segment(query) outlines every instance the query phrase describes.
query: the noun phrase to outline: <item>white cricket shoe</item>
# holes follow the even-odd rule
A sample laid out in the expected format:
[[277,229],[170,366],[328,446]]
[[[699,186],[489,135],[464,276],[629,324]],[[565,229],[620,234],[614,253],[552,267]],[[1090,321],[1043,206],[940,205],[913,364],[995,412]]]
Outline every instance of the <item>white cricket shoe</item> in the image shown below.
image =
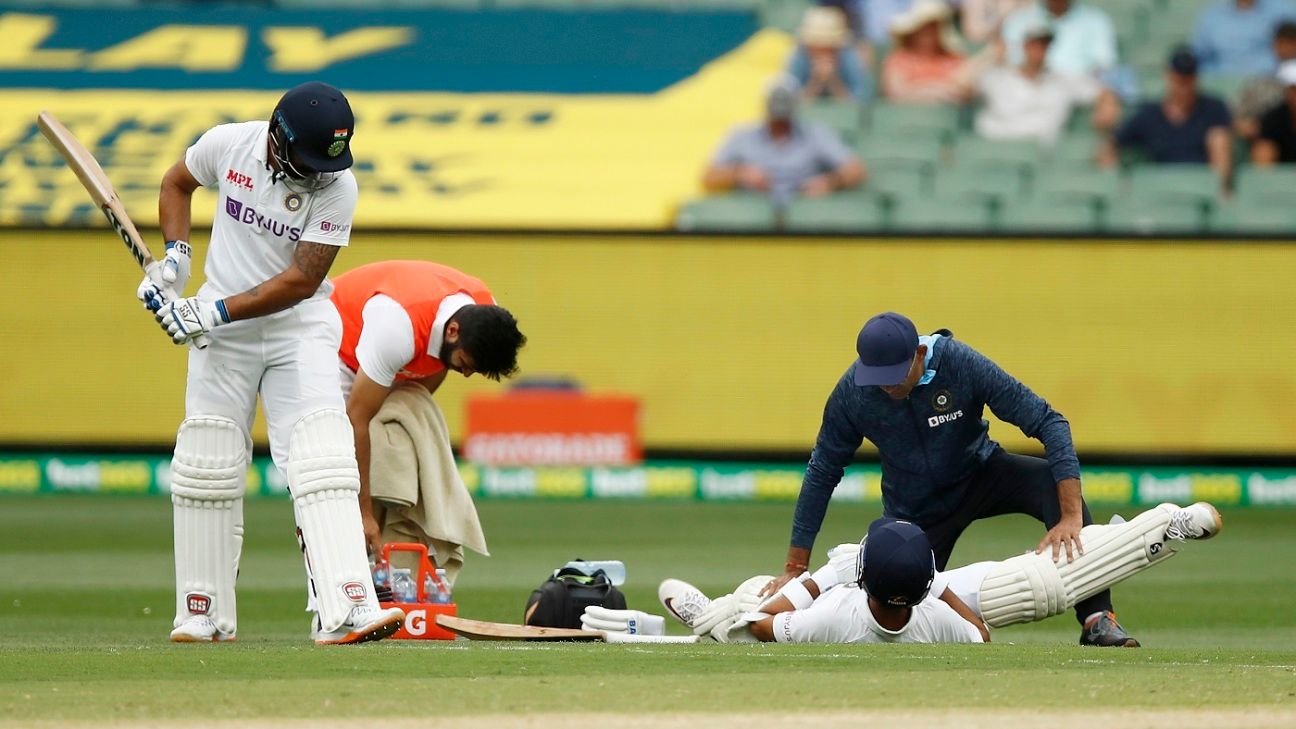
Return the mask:
[[322,631],[318,615],[314,618],[311,637],[317,645],[336,645],[358,643],[381,640],[388,637],[401,628],[405,618],[405,612],[399,608],[377,609],[357,604],[339,629],[332,631]]
[[694,628],[697,620],[711,603],[710,599],[694,586],[681,580],[669,578],[660,583],[658,593],[659,600],[666,611],[690,629]]
[[1178,509],[1171,515],[1171,522],[1166,531],[1166,537],[1170,539],[1182,540],[1191,539],[1208,539],[1216,535],[1222,530],[1223,524],[1222,517],[1214,506],[1206,502],[1198,502],[1186,507]]
[[235,636],[219,631],[210,617],[203,614],[196,614],[188,617],[170,633],[170,642],[185,643],[227,642],[235,640]]

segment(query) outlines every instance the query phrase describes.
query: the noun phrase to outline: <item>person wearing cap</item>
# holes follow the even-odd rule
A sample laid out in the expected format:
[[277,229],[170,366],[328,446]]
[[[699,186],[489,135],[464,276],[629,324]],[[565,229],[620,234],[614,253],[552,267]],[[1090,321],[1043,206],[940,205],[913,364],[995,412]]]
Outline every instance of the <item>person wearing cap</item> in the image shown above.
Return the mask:
[[1195,25],[1191,45],[1199,60],[1201,72],[1207,75],[1242,77],[1274,74],[1277,66],[1270,46],[1274,28],[1283,22],[1296,21],[1296,5],[1289,0],[1217,0],[1201,10]]
[[1288,60],[1279,67],[1277,77],[1283,88],[1284,100],[1265,113],[1260,119],[1258,136],[1251,150],[1252,162],[1259,166],[1268,166],[1279,163],[1287,164],[1296,163],[1296,60]]
[[1047,66],[1051,71],[1072,79],[1088,88],[1086,103],[1097,97],[1100,89],[1095,80],[1118,65],[1116,31],[1109,15],[1100,8],[1070,0],[1041,0],[1031,6],[1013,13],[1003,22],[1002,35],[1008,63],[1019,65],[1024,59],[1024,42],[1027,31],[1041,24],[1048,24],[1053,29],[1053,39],[1047,55]]
[[911,522],[883,517],[872,522],[858,552],[853,584],[837,584],[837,571],[831,564],[803,583],[806,597],[814,601],[798,610],[792,599],[782,594],[759,607],[765,615],[745,626],[756,640],[763,642],[809,643],[990,643],[989,629],[976,613],[949,587],[949,580],[936,571],[934,554],[923,530]]
[[833,130],[825,125],[798,119],[796,112],[800,90],[794,79],[783,75],[769,86],[766,99],[766,119],[761,123],[741,126],[730,133],[704,174],[703,185],[710,192],[736,189],[769,193],[777,204],[784,204],[797,196],[816,197],[859,185],[865,178],[866,172],[862,163]]
[[1167,63],[1165,97],[1161,100],[1143,104],[1134,115],[1122,124],[1100,150],[1099,161],[1106,166],[1114,166],[1118,160],[1118,150],[1135,149],[1142,151],[1153,162],[1159,164],[1209,164],[1219,177],[1223,188],[1231,177],[1232,159],[1231,115],[1226,105],[1215,97],[1199,93],[1197,81],[1198,60],[1190,48],[1180,47],[1173,51]]
[[[267,119],[219,125],[205,132],[163,176],[159,200],[160,229],[166,241],[166,257],[152,266],[136,293],[175,344],[189,344],[185,412],[176,441],[169,490],[173,501],[177,605],[171,641],[211,643],[235,640],[237,627],[235,588],[243,534],[242,503],[257,398],[262,400],[274,463],[287,476],[308,576],[318,610],[309,634],[317,644],[357,643],[385,638],[401,627],[402,611],[379,609],[368,567],[358,499],[360,485],[351,426],[347,417],[336,364],[342,331],[327,275],[339,251],[348,244],[357,197],[351,146],[355,117],[344,93],[326,83],[310,82],[286,91]],[[207,279],[194,296],[184,296],[192,266],[190,248],[192,195],[200,186],[212,189],[218,199],[203,271]]]
[[[957,340],[945,329],[920,338],[913,323],[900,313],[886,312],[869,319],[856,338],[857,357],[830,394],[793,516],[791,540],[783,575],[765,587],[771,593],[804,571],[834,490],[866,437],[877,449],[882,465],[882,496],[884,515],[917,523],[929,537],[938,569],[944,569],[960,534],[974,521],[1003,514],[1025,514],[1042,522],[1048,531],[1036,548],[1056,558],[1072,559],[1080,549],[1079,533],[1092,519],[1081,493],[1079,466],[1067,420],[1039,396],[976,350]],[[1081,644],[1117,646],[1138,645],[1115,620],[1109,591],[1103,591],[1075,605],[1082,627]],[[1044,444],[1046,459],[1007,453],[989,434],[989,423],[982,418],[987,407],[1001,420],[1014,425]]]
[[970,98],[977,77],[994,59],[996,47],[989,47],[974,59],[968,59],[962,52],[962,44],[951,24],[952,12],[948,4],[935,0],[919,0],[906,12],[891,19],[890,30],[895,42],[894,48],[883,61],[881,76],[883,93],[886,98],[899,103],[962,103]]
[[872,95],[872,80],[860,56],[851,46],[851,36],[844,13],[838,8],[818,6],[807,9],[798,33],[799,44],[790,58],[786,72],[801,85],[802,95],[808,99],[828,98],[846,100],[867,101]]
[[1054,33],[1048,24],[1040,23],[1029,29],[1024,40],[1025,55],[1019,67],[999,66],[985,73],[978,84],[984,104],[976,116],[975,129],[980,136],[990,139],[1031,140],[1051,145],[1056,140],[1071,114],[1073,97],[1065,80],[1045,68],[1045,58]]

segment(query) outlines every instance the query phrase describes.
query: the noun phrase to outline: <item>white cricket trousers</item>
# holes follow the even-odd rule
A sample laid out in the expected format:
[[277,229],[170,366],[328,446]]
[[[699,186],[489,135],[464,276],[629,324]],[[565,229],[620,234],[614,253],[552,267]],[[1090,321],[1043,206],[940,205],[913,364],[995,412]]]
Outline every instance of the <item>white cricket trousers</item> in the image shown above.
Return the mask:
[[285,311],[255,319],[239,321],[216,328],[210,334],[211,344],[205,350],[190,348],[186,396],[186,418],[219,414],[239,424],[247,435],[250,454],[250,436],[258,394],[260,394],[268,428],[272,457],[281,471],[287,472],[288,447],[294,425],[304,416],[329,407],[346,412],[337,364],[342,332],[341,318],[332,303],[326,298],[301,303]]

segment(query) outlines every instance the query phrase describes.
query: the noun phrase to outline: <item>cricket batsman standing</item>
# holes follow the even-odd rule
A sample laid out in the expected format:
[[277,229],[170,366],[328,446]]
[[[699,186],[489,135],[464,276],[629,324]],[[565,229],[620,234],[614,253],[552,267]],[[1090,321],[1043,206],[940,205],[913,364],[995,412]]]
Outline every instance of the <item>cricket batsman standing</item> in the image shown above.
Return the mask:
[[167,242],[160,278],[182,293],[191,272],[189,239],[192,194],[200,185],[217,189],[219,200],[205,266],[207,281],[195,296],[172,301],[146,276],[137,294],[177,344],[207,335],[208,348],[190,348],[184,420],[179,428],[172,466],[177,607],[172,642],[232,641],[237,633],[235,587],[242,541],[242,501],[251,449],[250,433],[258,393],[262,398],[274,461],[287,477],[320,620],[316,643],[335,644],[381,639],[400,628],[401,610],[379,610],[368,569],[357,495],[360,487],[351,426],[346,415],[335,363],[342,330],[326,276],[339,250],[348,243],[357,196],[350,145],[355,119],[345,95],[331,86],[313,81],[287,91],[267,121],[222,124],[207,131],[163,177],[159,202],[160,225]]
[[[1050,550],[1055,561],[1064,551],[1068,562],[1083,551],[1079,532],[1093,521],[1081,493],[1078,464],[1068,422],[1044,400],[979,352],[956,340],[945,330],[921,338],[909,318],[889,311],[869,319],[857,337],[858,358],[843,375],[830,395],[794,512],[791,541],[784,573],[764,589],[769,594],[804,572],[832,493],[865,437],[877,447],[882,464],[882,497],[885,516],[911,521],[926,531],[939,569],[944,570],[959,536],[973,521],[1002,514],[1026,514],[1039,520],[1049,529],[1036,551]],[[1138,647],[1138,641],[1127,634],[1114,617],[1109,589],[1076,603],[1075,612],[1082,626],[1081,645]],[[987,405],[998,417],[1044,443],[1046,460],[1007,453],[988,435],[989,423],[981,418]]]

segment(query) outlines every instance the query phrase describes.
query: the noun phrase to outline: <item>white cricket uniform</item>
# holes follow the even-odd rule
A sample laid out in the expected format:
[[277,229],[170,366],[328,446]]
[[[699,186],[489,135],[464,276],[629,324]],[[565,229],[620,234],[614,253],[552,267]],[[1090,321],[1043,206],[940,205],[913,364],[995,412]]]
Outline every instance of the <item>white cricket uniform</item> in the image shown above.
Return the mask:
[[[913,607],[909,623],[895,632],[880,626],[869,607],[867,593],[855,586],[840,585],[823,592],[808,608],[777,614],[773,620],[773,634],[776,642],[795,643],[983,643],[979,630],[937,597],[949,586],[962,600],[964,594],[975,596],[985,572],[965,568],[937,574],[928,597]],[[994,563],[979,563],[976,567]]]
[[[397,375],[415,358],[415,334],[413,324],[407,311],[395,300],[384,294],[376,294],[366,302],[362,311],[362,328],[356,347],[356,357],[361,368],[371,380],[385,388],[396,384]],[[457,293],[446,297],[439,305],[428,341],[427,354],[436,356],[444,345],[444,330],[450,318],[462,308],[476,303],[469,294]],[[340,358],[338,365],[344,397],[348,398],[357,374]]]
[[[267,148],[268,122],[256,121],[221,125],[208,130],[185,154],[185,166],[202,186],[218,189],[219,200],[204,269],[207,280],[197,294],[203,300],[216,300],[245,291],[289,269],[296,244],[302,241],[343,247],[348,244],[357,197],[357,184],[349,169],[321,191],[299,192],[272,181]],[[335,364],[341,341],[341,320],[328,298],[333,285],[326,279],[311,297],[289,309],[268,316],[234,322],[212,329],[208,349],[190,348],[186,398],[186,416],[217,415],[227,416],[250,433],[258,391],[262,397],[274,460],[281,469],[286,468],[288,441],[294,425],[304,416],[326,408],[345,409]]]

